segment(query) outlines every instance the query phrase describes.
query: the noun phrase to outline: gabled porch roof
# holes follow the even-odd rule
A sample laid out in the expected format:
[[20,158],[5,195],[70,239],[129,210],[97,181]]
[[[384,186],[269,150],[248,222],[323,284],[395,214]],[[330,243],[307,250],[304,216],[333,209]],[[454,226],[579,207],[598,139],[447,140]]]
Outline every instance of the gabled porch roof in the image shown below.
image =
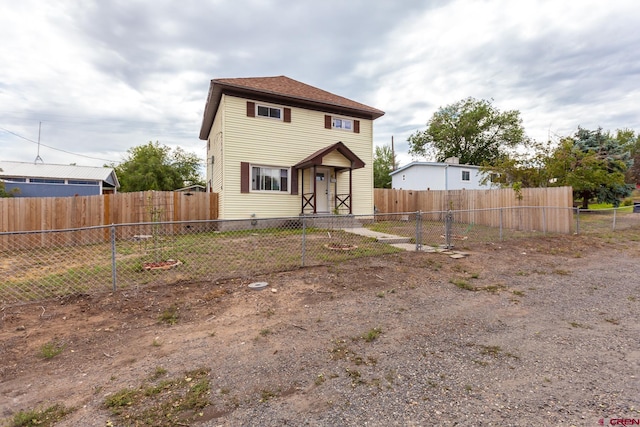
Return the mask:
[[[334,151],[338,151],[344,157],[351,162],[351,169],[356,169],[363,168],[365,164],[357,155],[346,146],[343,142],[340,141],[336,143],[326,147],[312,154],[295,165],[293,166],[297,169],[303,169],[314,166],[321,166],[323,163],[323,158]],[[336,167],[337,170],[342,168]]]

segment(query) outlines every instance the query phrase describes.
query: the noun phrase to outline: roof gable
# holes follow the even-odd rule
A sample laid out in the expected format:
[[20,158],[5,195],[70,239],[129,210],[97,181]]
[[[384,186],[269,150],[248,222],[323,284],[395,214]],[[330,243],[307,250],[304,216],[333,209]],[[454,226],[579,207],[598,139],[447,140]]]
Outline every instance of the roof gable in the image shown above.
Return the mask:
[[383,111],[295,80],[285,76],[276,76],[274,77],[242,78],[228,78],[211,80],[200,132],[200,139],[207,139],[223,93],[250,98],[269,100],[273,102],[347,115],[373,120],[384,115]]
[[317,166],[322,165],[325,156],[334,151],[338,151],[343,156],[350,161],[353,169],[358,169],[364,167],[366,164],[341,141],[317,151],[293,166],[300,169],[316,165]]

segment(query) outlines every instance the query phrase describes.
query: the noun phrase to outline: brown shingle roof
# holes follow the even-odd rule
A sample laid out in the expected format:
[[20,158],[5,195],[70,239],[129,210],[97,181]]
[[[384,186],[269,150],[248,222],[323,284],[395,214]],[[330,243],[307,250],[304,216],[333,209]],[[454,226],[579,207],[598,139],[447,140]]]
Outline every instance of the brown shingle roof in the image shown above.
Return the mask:
[[200,135],[201,140],[207,139],[211,127],[223,92],[246,97],[270,100],[290,105],[294,105],[339,114],[350,115],[373,120],[383,115],[383,111],[331,93],[284,76],[274,77],[242,78],[228,78],[211,80],[208,98],[206,103]]

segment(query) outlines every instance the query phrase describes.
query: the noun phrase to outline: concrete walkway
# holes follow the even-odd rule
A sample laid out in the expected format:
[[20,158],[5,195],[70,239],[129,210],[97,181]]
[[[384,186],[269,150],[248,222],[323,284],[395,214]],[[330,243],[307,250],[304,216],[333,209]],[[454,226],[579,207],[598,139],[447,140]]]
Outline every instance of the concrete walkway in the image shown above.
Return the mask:
[[[411,238],[404,237],[375,231],[362,227],[358,228],[343,228],[344,231],[366,237],[375,238],[377,241],[389,244],[397,248],[408,251],[416,251],[416,243],[411,243]],[[434,247],[421,245],[420,251],[425,252],[441,253],[449,256],[453,258],[463,258],[469,255],[468,253],[454,250],[443,247]]]

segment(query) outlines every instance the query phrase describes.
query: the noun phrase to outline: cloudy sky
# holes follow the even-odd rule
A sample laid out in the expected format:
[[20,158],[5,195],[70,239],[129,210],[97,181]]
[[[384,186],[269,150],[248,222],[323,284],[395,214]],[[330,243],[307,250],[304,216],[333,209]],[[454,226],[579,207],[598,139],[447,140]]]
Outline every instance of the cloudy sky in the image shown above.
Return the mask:
[[401,165],[411,161],[406,140],[411,133],[422,129],[437,109],[467,97],[490,100],[500,111],[519,109],[528,136],[543,141],[574,133],[578,126],[611,130],[628,127],[640,132],[640,1],[634,0],[321,0],[82,0],[0,0],[0,160],[33,162],[38,154],[47,163],[99,166],[124,160],[128,148],[154,141],[205,156],[205,143],[197,138],[211,78],[278,76],[283,75],[386,111],[386,115],[374,122],[374,144],[389,144],[393,136]]

